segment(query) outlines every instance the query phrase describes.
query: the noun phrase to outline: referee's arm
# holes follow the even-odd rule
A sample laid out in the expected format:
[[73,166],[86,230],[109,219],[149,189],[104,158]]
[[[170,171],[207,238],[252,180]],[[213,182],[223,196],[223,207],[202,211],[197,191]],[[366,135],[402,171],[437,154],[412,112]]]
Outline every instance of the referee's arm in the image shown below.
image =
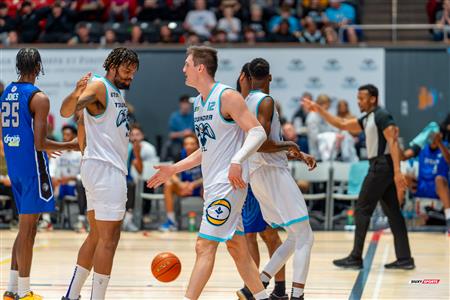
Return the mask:
[[390,153],[393,163],[394,175],[394,179],[397,190],[398,199],[402,199],[402,196],[407,187],[407,183],[404,176],[401,172],[400,166],[401,154],[401,150],[399,146],[398,139],[399,129],[394,125],[390,125],[383,130],[383,134],[389,146]]

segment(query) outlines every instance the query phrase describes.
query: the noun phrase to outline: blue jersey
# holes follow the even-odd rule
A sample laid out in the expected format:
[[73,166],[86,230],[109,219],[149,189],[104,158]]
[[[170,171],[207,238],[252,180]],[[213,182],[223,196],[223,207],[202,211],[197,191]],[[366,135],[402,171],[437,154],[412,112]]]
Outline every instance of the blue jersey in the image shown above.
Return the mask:
[[448,164],[446,162],[440,149],[431,149],[429,145],[426,145],[422,150],[419,155],[419,168],[418,181],[434,181],[435,177],[439,175],[447,178],[449,170]]
[[[48,158],[46,153],[41,151],[36,151],[34,142],[33,121],[33,116],[30,111],[29,104],[33,95],[40,91],[37,87],[30,83],[22,82],[14,82],[8,85],[1,96],[1,107],[2,137],[4,145],[4,151],[8,169],[8,173],[13,183],[17,183],[15,187],[18,194],[28,195],[31,193],[30,188],[36,189],[39,194],[39,198],[49,201],[53,197],[51,183],[48,168]],[[32,187],[27,184],[29,182],[37,183],[37,185]],[[30,181],[23,181],[30,177]]]

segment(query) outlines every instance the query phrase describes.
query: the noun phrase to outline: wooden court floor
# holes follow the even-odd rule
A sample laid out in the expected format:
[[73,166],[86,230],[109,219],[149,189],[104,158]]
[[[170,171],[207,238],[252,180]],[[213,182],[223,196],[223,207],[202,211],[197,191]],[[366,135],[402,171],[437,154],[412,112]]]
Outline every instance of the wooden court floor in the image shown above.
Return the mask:
[[[386,231],[379,234],[369,233],[366,242],[365,268],[361,271],[337,269],[330,260],[343,257],[349,253],[352,244],[353,232],[316,232],[309,275],[304,299],[450,299],[449,273],[450,269],[450,238],[441,233],[410,233],[410,241],[417,268],[412,271],[392,271],[383,269],[383,264],[394,260],[393,236]],[[194,249],[196,235],[192,233],[176,233],[141,232],[137,233],[123,233],[116,256],[111,280],[107,294],[107,299],[182,299],[195,256]],[[78,249],[85,235],[66,231],[56,231],[45,233],[38,233],[35,250],[31,277],[32,289],[47,299],[60,299],[64,293],[71,277]],[[235,292],[242,284],[232,261],[222,244],[219,249],[213,274],[200,299],[236,299]],[[166,284],[157,282],[150,274],[150,263],[154,255],[162,251],[170,251],[178,255],[182,262],[182,272],[179,278],[174,282]],[[11,246],[16,232],[2,229],[0,243],[0,290],[2,294],[7,285]],[[89,299],[91,285],[89,278],[82,292],[83,299]],[[438,284],[411,283],[411,280],[425,280],[427,279],[440,279]],[[261,244],[262,262],[266,262],[268,257],[265,247]],[[287,266],[287,279],[292,277],[291,259]]]

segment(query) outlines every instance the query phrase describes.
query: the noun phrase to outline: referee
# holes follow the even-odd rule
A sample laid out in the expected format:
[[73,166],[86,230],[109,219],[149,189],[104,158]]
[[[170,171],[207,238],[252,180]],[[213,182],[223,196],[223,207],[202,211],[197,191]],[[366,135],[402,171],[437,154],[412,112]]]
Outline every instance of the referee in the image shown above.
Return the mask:
[[363,267],[362,254],[366,235],[372,214],[379,200],[384,212],[388,219],[394,238],[395,249],[397,260],[384,266],[389,269],[403,269],[410,270],[415,268],[414,261],[411,255],[405,222],[399,206],[397,191],[401,192],[406,188],[406,181],[400,170],[400,151],[397,138],[398,130],[390,113],[378,106],[378,89],[373,85],[369,84],[359,87],[358,92],[358,104],[361,111],[366,114],[359,119],[342,119],[331,114],[315,103],[307,99],[303,99],[303,105],[312,111],[318,112],[328,123],[342,130],[356,132],[365,131],[367,152],[370,164],[369,172],[364,180],[355,211],[355,222],[356,226],[353,249],[349,256],[332,262],[339,267],[359,269]]

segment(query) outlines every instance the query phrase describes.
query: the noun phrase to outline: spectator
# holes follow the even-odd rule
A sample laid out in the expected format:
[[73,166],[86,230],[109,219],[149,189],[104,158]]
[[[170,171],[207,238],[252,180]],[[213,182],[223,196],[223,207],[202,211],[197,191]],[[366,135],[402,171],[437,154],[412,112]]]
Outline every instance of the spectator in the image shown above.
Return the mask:
[[[445,218],[446,218],[447,231],[450,235],[450,197],[448,176],[449,172],[450,158],[450,152],[447,147],[442,141],[442,133],[436,133],[431,136],[431,143],[426,145],[418,154],[419,166],[417,181],[409,175],[408,182],[416,197],[422,197],[436,199],[440,199],[444,207]],[[404,154],[406,159],[415,156],[414,151],[410,151],[406,150]]]
[[[136,10],[137,17],[139,21],[147,21],[152,22],[158,19],[159,19],[163,16],[164,6],[164,2],[166,1],[160,0],[139,0],[138,2],[138,6]],[[172,1],[175,2],[177,1]]]
[[299,39],[301,43],[321,44],[325,44],[326,42],[325,38],[323,37],[322,32],[318,29],[316,24],[311,17],[306,17],[305,20],[304,25],[304,29],[301,33]]
[[[436,25],[440,28],[438,29],[433,29],[433,39],[436,41],[442,41],[444,38],[444,32],[443,27],[446,26],[450,25],[450,0],[444,0],[443,3],[443,9],[438,11],[436,14]],[[449,37],[450,33],[447,33],[447,37]]]
[[73,28],[73,22],[75,18],[76,14],[69,9],[64,7],[64,3],[56,2],[50,7],[41,9],[47,13],[47,18],[45,28],[41,40],[46,43],[67,43],[71,36]]
[[[132,214],[135,204],[136,181],[144,174],[146,169],[151,168],[160,160],[157,156],[155,147],[145,140],[144,134],[141,128],[138,124],[134,124],[131,128],[130,135],[130,140],[131,146],[130,148],[128,165],[129,169],[129,176],[127,177],[128,199],[126,206],[127,211],[126,211],[123,223],[123,229],[126,231],[136,232],[139,228],[132,222]],[[143,209],[144,214],[148,213],[150,209],[150,202],[145,202]]]
[[[317,159],[322,159],[319,151],[319,146],[318,135],[322,133],[329,132],[335,132],[335,129],[328,124],[318,113],[314,112],[309,112],[306,121],[307,133],[309,154],[313,156]],[[329,96],[322,94],[317,97],[316,103],[321,106],[324,110],[328,111],[330,107],[331,102]]]
[[39,10],[34,10],[32,2],[28,1],[24,1],[20,7],[19,12],[16,19],[18,31],[20,32],[21,42],[26,43],[31,43],[35,42],[38,38],[40,33],[40,28],[39,23],[41,19],[45,17],[45,13],[47,12],[47,8]]
[[186,17],[184,25],[186,30],[194,32],[202,38],[207,39],[210,37],[212,28],[215,28],[217,22],[215,15],[212,11],[207,10],[206,5],[206,0],[195,0],[195,10],[189,11]]
[[6,40],[5,43],[6,46],[14,46],[19,44],[19,37],[17,31],[12,30],[12,31],[9,32]]
[[76,33],[68,42],[69,45],[84,44],[89,44],[93,43],[93,41],[90,37],[90,30],[87,23],[83,22],[81,22],[76,25]]
[[184,43],[189,46],[190,45],[197,45],[201,43],[201,41],[200,36],[193,32],[187,32],[185,35],[184,39]]
[[223,18],[220,19],[218,23],[217,28],[226,32],[227,36],[227,40],[230,42],[236,42],[238,41],[240,37],[241,27],[241,21],[237,18],[234,16],[235,10],[234,12],[234,7],[230,5],[228,5],[223,7]]
[[352,115],[349,109],[349,105],[347,101],[345,100],[339,100],[337,104],[337,116],[344,119],[351,119],[356,117]]
[[174,35],[173,37],[172,31],[167,24],[165,24],[160,27],[159,37],[159,41],[162,43],[176,43],[177,41],[177,39]]
[[[178,226],[174,209],[174,196],[185,197],[193,196],[199,198],[202,194],[202,186],[203,182],[201,170],[201,165],[194,168],[183,172],[179,176],[175,175],[168,182],[164,184],[164,191],[167,219],[165,223],[161,224],[158,230],[165,231],[178,231]],[[191,154],[199,148],[198,140],[196,136],[194,134],[186,136],[184,139],[182,153],[180,158],[183,159]]]
[[281,43],[298,42],[298,39],[291,33],[290,24],[287,20],[282,20],[277,27],[276,31],[271,34],[269,38],[270,41],[276,43]]
[[244,42],[249,45],[255,45],[258,41],[258,39],[256,33],[252,28],[248,27],[246,27],[243,32],[243,34]]
[[292,10],[290,6],[287,4],[283,4],[281,8],[281,10],[280,14],[273,17],[272,18],[269,23],[269,29],[271,33],[278,33],[280,32],[280,28],[283,24],[283,23],[287,22],[288,24],[289,33],[294,34],[298,33],[300,30],[300,25],[297,18],[292,14]]
[[111,46],[118,44],[116,33],[111,29],[107,29],[104,34],[104,35],[100,40],[101,45],[106,46],[106,45]]
[[100,19],[103,15],[105,4],[104,5],[104,0],[76,0],[77,4],[77,7],[76,5],[78,19],[82,21],[95,21]]
[[6,40],[8,32],[9,32],[14,29],[16,24],[14,19],[8,15],[8,7],[7,3],[4,2],[0,2],[0,40]]
[[250,11],[250,20],[246,22],[245,26],[251,28],[254,32],[256,35],[256,40],[259,41],[263,41],[266,39],[267,31],[266,23],[263,19],[263,11],[262,7],[256,4],[255,4],[251,6]]
[[[330,0],[329,8],[326,9],[325,14],[326,18],[325,19],[325,23],[328,23],[336,29],[336,30],[343,25],[355,24],[356,17],[356,13],[354,7],[348,4],[342,2],[342,0]],[[345,31],[345,35],[348,42],[353,43],[357,43],[358,39],[356,31],[354,28],[347,28]]]
[[138,25],[133,25],[131,28],[130,40],[126,42],[133,44],[140,44],[144,42],[145,41],[143,33],[141,27]]
[[110,22],[119,21],[128,22],[129,18],[129,14],[130,0],[111,0],[110,4],[109,19]]
[[228,42],[227,37],[227,32],[223,31],[225,30],[218,29],[217,30],[213,30],[213,31],[212,35],[210,39],[211,43],[226,43]]
[[185,18],[188,11],[188,2],[190,1],[184,0],[177,0],[173,1],[166,1],[166,11],[165,15],[167,20],[176,21],[183,21]]
[[[81,157],[81,152],[68,150],[63,152],[60,156],[52,160],[50,164],[51,168],[50,169],[55,189],[59,191],[58,195],[58,199],[60,203],[60,209],[63,214],[64,212],[64,205],[63,201],[66,196],[77,196],[77,181],[80,175]],[[86,218],[85,214],[86,210],[86,202],[83,201],[79,201],[79,211],[78,220],[74,228],[78,232],[85,232],[86,226]],[[77,137],[77,130],[74,126],[66,125],[62,127],[63,142],[69,142]],[[49,230],[53,229],[49,214],[43,214],[43,219],[39,225],[39,228]]]
[[307,1],[308,3],[307,2],[306,4],[304,0],[304,5],[303,18],[310,17],[316,24],[319,29],[323,26],[323,18],[325,7],[327,6],[328,2],[329,1],[317,0],[312,0],[311,1]]
[[426,6],[426,7],[428,18],[430,24],[434,24],[436,21],[436,14],[438,10],[442,8],[442,0],[428,0]]

